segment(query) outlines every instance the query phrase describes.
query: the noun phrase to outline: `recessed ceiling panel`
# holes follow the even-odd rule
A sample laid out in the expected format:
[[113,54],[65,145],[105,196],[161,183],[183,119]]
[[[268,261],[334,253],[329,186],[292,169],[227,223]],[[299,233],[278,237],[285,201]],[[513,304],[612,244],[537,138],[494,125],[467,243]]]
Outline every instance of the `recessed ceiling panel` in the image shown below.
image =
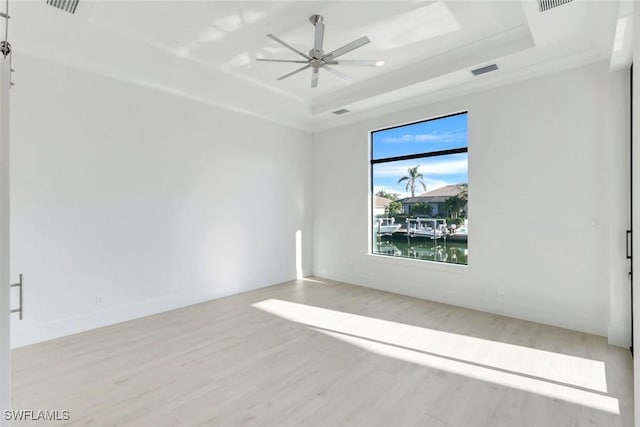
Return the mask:
[[[552,69],[555,64],[607,59],[613,48],[623,45],[622,36],[630,31],[631,26],[618,25],[619,38],[615,39],[617,2],[576,0],[543,13],[539,12],[536,0],[508,1],[420,1],[416,0],[376,1],[140,1],[80,0],[75,14],[61,13],[44,1],[17,1],[12,8],[11,36],[15,37],[14,51],[39,57],[110,77],[248,113],[301,127],[318,120],[354,120],[362,109],[372,109],[399,100],[467,85],[472,69],[496,62],[501,70],[474,80],[504,79],[511,73],[533,75],[525,70]],[[301,73],[280,81],[275,79],[292,71],[291,64],[256,62],[256,57],[294,59],[296,54],[266,36],[272,33],[302,52],[308,52],[314,43],[314,28],[308,18],[315,14],[323,15],[325,27],[324,49],[329,51],[366,35],[371,42],[345,55],[344,60],[383,60],[384,67],[340,67],[339,71],[349,76],[353,83],[348,83],[329,73],[323,73],[317,88],[310,88],[310,74]],[[352,113],[339,117],[330,112],[347,107]]]

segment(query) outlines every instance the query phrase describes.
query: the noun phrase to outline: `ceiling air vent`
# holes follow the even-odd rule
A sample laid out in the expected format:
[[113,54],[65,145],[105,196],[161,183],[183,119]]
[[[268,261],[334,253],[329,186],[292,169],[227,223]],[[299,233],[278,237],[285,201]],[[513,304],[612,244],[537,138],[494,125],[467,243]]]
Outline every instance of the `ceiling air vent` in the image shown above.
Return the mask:
[[344,108],[342,109],[338,109],[340,110],[333,111],[333,114],[337,115],[341,115],[350,112],[350,110]]
[[540,12],[548,11],[549,10],[556,7],[569,3],[574,0],[538,0],[538,4]]
[[490,65],[472,70],[471,69],[471,73],[475,76],[476,76],[497,70],[498,70],[498,66],[496,64],[492,64]]
[[76,10],[79,0],[44,0],[46,4],[50,5],[57,8],[69,13],[74,14]]

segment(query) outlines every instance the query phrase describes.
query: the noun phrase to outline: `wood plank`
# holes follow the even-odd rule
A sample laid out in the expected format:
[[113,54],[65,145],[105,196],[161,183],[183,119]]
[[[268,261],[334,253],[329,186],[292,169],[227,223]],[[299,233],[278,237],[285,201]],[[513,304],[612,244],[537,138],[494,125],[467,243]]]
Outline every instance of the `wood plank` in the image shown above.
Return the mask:
[[[425,425],[443,427],[492,426],[575,426],[632,427],[632,360],[627,350],[608,345],[605,338],[403,296],[314,277],[318,282],[298,280],[13,350],[13,409],[67,409],[72,413],[70,421],[45,423],[54,426],[199,426],[209,425],[284,426],[288,425],[355,426]],[[274,300],[283,312],[267,312],[268,300]],[[285,308],[297,309],[298,322]],[[619,406],[620,414],[610,410],[612,404]],[[15,426],[34,424],[16,421]],[[535,363],[545,363],[544,371]]]

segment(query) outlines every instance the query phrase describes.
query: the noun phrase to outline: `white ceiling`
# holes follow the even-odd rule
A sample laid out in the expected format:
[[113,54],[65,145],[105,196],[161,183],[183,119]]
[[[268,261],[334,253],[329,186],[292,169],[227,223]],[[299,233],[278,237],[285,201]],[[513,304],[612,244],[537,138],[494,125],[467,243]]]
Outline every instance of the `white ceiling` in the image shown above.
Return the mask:
[[[380,106],[405,105],[417,96],[429,94],[435,99],[600,60],[609,60],[613,69],[630,65],[632,1],[594,1],[578,0],[543,13],[538,11],[536,2],[527,0],[491,1],[257,1],[80,1],[76,14],[70,15],[37,1],[22,0],[11,3],[10,40],[18,58],[22,54],[48,59],[81,69],[214,105],[246,113],[305,130],[326,128],[362,118]],[[332,50],[364,35],[372,39],[370,43],[345,55],[342,59],[372,59],[385,61],[383,68],[339,67],[355,81],[348,84],[321,69],[319,88],[310,88],[311,72],[307,70],[281,81],[275,79],[297,68],[299,64],[255,62],[256,57],[298,59],[295,54],[265,36],[271,32],[306,54],[313,42],[314,28],[307,18],[314,14],[323,15],[325,24],[325,51]],[[496,62],[500,71],[474,78],[470,69]],[[330,112],[347,107],[353,112],[339,117]]]

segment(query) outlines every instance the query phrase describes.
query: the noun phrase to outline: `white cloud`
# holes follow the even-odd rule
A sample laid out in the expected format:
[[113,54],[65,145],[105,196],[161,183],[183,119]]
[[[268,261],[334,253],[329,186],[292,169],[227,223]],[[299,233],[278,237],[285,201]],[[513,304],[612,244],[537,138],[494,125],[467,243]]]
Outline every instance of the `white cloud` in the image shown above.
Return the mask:
[[[428,180],[430,175],[446,175],[466,173],[467,171],[468,161],[465,159],[458,160],[442,161],[425,165],[420,165],[418,172],[422,173]],[[384,163],[376,165],[374,169],[374,176],[379,177],[397,177],[398,179],[403,176],[407,175],[407,169],[410,167],[414,167],[418,164],[413,164],[409,166],[404,162],[401,164],[393,162],[395,163]]]
[[[399,195],[399,198],[411,197],[410,191],[406,191],[406,182],[403,182],[394,186],[382,185],[374,185],[373,190],[374,194],[381,190],[385,191],[387,193],[395,193]],[[427,192],[430,191],[452,184],[445,181],[433,179],[426,179],[422,181],[426,184]],[[416,187],[416,195],[420,194],[425,192],[422,185],[417,184]]]
[[[448,182],[440,180],[432,179],[423,179],[423,181],[427,187],[426,192],[430,191],[452,184]],[[421,184],[417,184],[415,188],[416,194],[420,194],[425,192]],[[402,182],[404,183],[396,184],[404,191],[406,187],[406,182]],[[410,196],[410,192],[406,192],[406,197]]]
[[427,191],[429,191],[446,186],[446,185],[450,185],[451,183],[445,181],[439,180],[426,179],[425,183],[427,186]]
[[415,134],[407,134],[397,137],[388,137],[383,139],[383,142],[388,143],[400,143],[423,142],[457,142],[466,140],[467,135],[466,131],[460,130],[454,130],[456,131],[440,132],[434,131],[429,133]]

